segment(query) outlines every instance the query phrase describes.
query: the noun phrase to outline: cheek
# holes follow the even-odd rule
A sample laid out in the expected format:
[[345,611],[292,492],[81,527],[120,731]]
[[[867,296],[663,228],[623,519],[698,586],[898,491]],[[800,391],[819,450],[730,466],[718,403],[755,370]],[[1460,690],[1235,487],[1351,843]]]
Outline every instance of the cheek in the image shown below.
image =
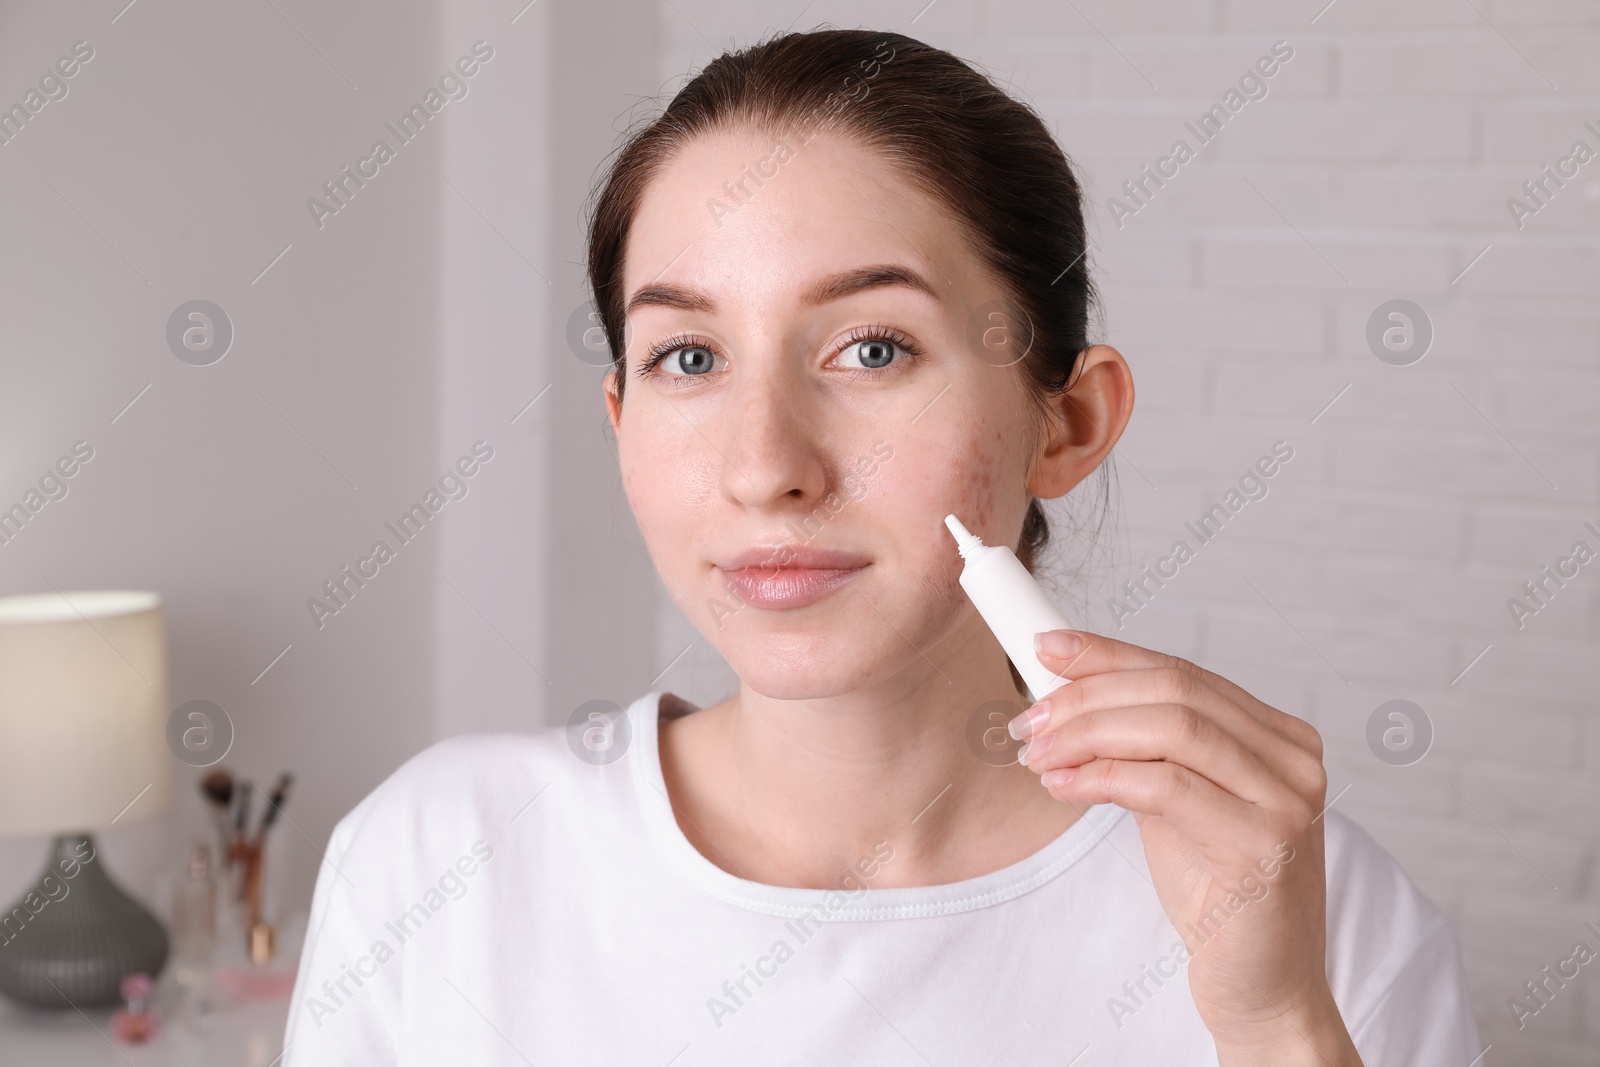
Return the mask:
[[1000,435],[996,434],[996,449],[989,453],[976,455],[970,468],[964,472],[968,480],[965,498],[973,501],[974,519],[980,528],[987,530],[992,528],[996,510],[996,487],[998,479],[998,469],[1004,458],[998,447]]
[[942,520],[952,512],[969,528],[991,537],[1006,529],[1022,497],[1017,462],[1003,440],[998,440],[992,428],[944,424],[932,433],[894,442],[895,456],[883,470],[882,490],[871,497],[872,523],[894,530],[904,553],[919,555],[930,553],[933,561],[950,562],[958,573],[960,564]]
[[680,461],[662,462],[660,456],[673,454],[658,452],[650,441],[640,440],[640,435],[631,426],[618,444],[618,460],[623,489],[645,542],[653,550],[657,543],[665,544],[674,537],[677,523],[675,515],[680,505],[678,499],[680,491],[676,479]]
[[688,555],[704,525],[703,518],[718,495],[719,470],[714,452],[709,458],[696,445],[702,443],[697,436],[692,440],[670,434],[652,434],[644,419],[625,428],[618,444],[618,463],[623,489],[647,547],[663,573],[689,565]]
[[1008,483],[1007,472],[1011,463],[1002,435],[979,428],[942,457],[946,462],[941,465],[941,523],[944,515],[954,511],[969,529],[991,535],[997,532],[996,522],[1003,523],[1007,516],[1005,503],[1001,498],[1002,487]]

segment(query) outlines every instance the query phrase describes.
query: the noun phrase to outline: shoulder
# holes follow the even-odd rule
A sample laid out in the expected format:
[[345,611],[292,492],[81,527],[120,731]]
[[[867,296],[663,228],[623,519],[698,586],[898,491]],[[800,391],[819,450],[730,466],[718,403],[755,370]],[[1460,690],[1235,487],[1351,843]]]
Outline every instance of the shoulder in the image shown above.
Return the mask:
[[522,803],[561,772],[560,730],[543,730],[527,734],[470,734],[442,740],[411,757],[374,788],[335,825],[329,845],[329,858],[388,857],[391,861],[413,851],[431,851],[434,844],[443,841],[453,845],[478,828],[508,822],[517,810],[512,800],[526,790]]
[[[411,757],[377,786],[336,824],[330,843],[329,856],[393,866],[425,853],[432,862],[481,838],[492,845],[516,833],[522,839],[537,826],[549,831],[573,822],[604,823],[610,814],[625,819],[631,793],[629,750],[623,748],[614,762],[595,758],[595,731],[609,729],[605,722],[547,727],[524,734],[492,733],[463,735],[440,741]],[[659,707],[654,692],[634,702],[612,721],[613,732],[600,740],[627,745],[640,715]],[[540,819],[523,819],[523,814],[537,805]]]
[[[1453,929],[1443,913],[1415,886],[1398,862],[1353,820],[1331,809],[1325,816],[1327,891],[1327,964],[1330,982],[1348,1028],[1369,1062],[1411,1062],[1423,1065],[1464,1050],[1463,1064],[1479,1053]],[[1413,1059],[1394,1058],[1399,1046],[1421,1041]]]

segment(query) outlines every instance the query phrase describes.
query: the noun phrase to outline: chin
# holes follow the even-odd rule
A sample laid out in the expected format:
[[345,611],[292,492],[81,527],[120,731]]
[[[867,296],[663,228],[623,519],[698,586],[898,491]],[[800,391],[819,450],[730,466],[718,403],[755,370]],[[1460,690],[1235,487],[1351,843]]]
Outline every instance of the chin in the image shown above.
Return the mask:
[[[914,655],[891,628],[862,631],[838,623],[820,624],[813,630],[741,634],[737,642],[719,649],[745,687],[767,698],[787,700],[823,699],[849,694],[882,682],[906,666],[901,651]],[[884,631],[892,643],[882,640]]]

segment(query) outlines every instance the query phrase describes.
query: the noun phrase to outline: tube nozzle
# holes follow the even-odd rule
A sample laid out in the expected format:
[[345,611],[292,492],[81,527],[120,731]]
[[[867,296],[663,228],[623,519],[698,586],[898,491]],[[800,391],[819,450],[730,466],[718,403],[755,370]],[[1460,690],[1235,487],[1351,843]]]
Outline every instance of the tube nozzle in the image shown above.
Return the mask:
[[945,524],[956,541],[960,556],[965,560],[970,550],[983,546],[982,539],[967,530],[957,517],[952,513],[945,517]]

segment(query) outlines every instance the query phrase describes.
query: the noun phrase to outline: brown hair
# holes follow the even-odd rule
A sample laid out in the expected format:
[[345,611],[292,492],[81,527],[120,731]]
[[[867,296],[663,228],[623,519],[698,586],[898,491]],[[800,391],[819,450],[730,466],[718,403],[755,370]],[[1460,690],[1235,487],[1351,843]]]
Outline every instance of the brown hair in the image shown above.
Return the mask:
[[[803,143],[821,131],[847,135],[887,155],[911,182],[948,208],[1008,292],[1031,339],[1020,362],[1030,380],[1037,414],[1070,386],[1080,352],[1088,346],[1088,320],[1097,299],[1089,268],[1081,190],[1069,160],[1035,112],[997,87],[989,78],[950,53],[897,33],[830,29],[787,34],[715,58],[677,93],[664,112],[630,134],[616,156],[594,202],[589,229],[588,273],[594,301],[619,372],[624,362],[624,259],[631,225],[647,184],[695,137],[749,123]],[[1030,571],[1050,536],[1049,522],[1038,498],[1030,500],[1016,555]],[[619,399],[626,375],[618,374]]]

